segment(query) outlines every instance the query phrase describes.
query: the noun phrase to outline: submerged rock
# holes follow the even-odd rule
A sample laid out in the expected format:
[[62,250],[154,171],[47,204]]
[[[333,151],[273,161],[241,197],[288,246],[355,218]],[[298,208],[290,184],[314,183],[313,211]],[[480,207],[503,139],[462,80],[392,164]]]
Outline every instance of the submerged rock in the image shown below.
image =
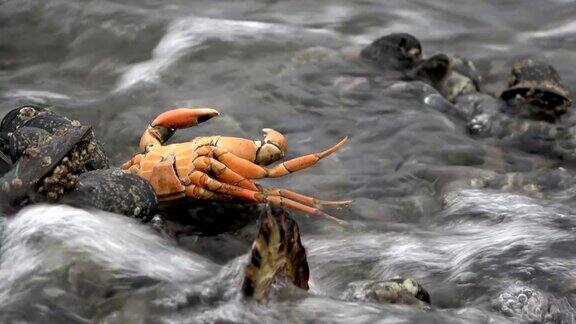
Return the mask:
[[407,74],[409,80],[420,80],[432,86],[440,92],[444,98],[450,101],[454,101],[457,97],[468,94],[478,92],[480,89],[481,78],[472,62],[456,56],[451,56],[444,54],[437,54],[423,61]]
[[344,299],[356,301],[364,301],[380,303],[385,303],[407,305],[415,306],[422,309],[429,309],[431,304],[431,298],[429,293],[415,280],[411,278],[396,278],[384,281],[377,281],[363,282],[350,284],[344,295]]

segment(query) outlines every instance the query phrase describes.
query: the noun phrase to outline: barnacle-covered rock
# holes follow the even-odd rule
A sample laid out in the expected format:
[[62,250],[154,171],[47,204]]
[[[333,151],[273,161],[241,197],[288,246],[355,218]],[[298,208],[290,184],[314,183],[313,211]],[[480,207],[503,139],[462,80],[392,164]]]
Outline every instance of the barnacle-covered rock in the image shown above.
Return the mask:
[[78,121],[74,121],[55,113],[44,107],[24,106],[11,111],[5,116],[0,125],[0,148],[3,153],[0,157],[0,171],[7,172],[1,180],[1,198],[6,208],[18,208],[29,203],[49,201],[67,203],[82,207],[91,207],[148,220],[157,206],[156,196],[149,184],[141,178],[116,169],[99,169],[108,168],[108,161],[99,143],[95,140],[91,128],[82,126]]
[[[25,145],[40,146],[39,140],[46,134],[53,136],[64,136],[69,129],[77,128],[83,126],[77,121],[71,120],[52,111],[46,107],[32,106],[22,106],[7,113],[0,124],[0,137],[4,138],[5,145],[0,145],[0,149],[7,155],[11,156],[12,162],[16,162],[27,147]],[[85,166],[91,170],[109,168],[109,162],[100,143],[92,136],[91,136],[95,149],[91,159]],[[19,147],[13,147],[16,142]],[[27,130],[20,130],[25,127]]]
[[386,303],[408,305],[412,305],[422,309],[429,309],[431,302],[430,294],[415,280],[410,278],[397,278],[384,281],[373,281],[356,283],[350,284],[344,295],[344,299],[355,301],[365,301],[381,303]]
[[153,189],[149,183],[140,177],[128,173],[119,169],[107,169],[103,170],[96,170],[84,173],[79,176],[77,185],[74,190],[63,198],[61,202],[85,208],[90,207],[97,208],[106,211],[122,214],[140,219],[144,221],[149,221],[152,217],[157,205],[157,200]]
[[302,289],[308,290],[309,270],[305,249],[301,243],[299,229],[297,223],[281,208],[268,206],[265,213],[261,215],[259,222],[259,229],[257,237],[253,243],[249,263],[246,267],[242,290],[244,296],[262,302],[266,301],[270,289],[275,280],[285,277],[296,286]]
[[61,128],[70,126],[71,122],[69,119],[53,112],[47,108],[36,106],[24,106],[12,110],[6,114],[0,125],[1,131],[10,132],[14,132],[19,128],[24,126],[40,128],[45,130],[50,133],[52,133]]
[[528,287],[520,283],[515,283],[505,288],[493,302],[493,307],[498,311],[507,316],[516,318],[516,319],[532,323],[561,323],[562,312],[557,302],[538,290],[533,288]]
[[31,202],[56,201],[66,192],[74,188],[77,181],[77,175],[85,171],[85,165],[92,155],[95,149],[92,140],[91,127],[81,127],[68,129],[64,136],[53,137],[48,141],[21,156],[10,170],[0,180],[0,200],[5,205],[2,207],[15,208],[23,206]]
[[564,115],[572,104],[569,91],[563,83],[557,71],[551,65],[529,59],[517,61],[513,66],[509,81],[509,87],[501,93],[500,98],[507,102],[508,110],[525,115],[552,122],[556,121],[560,116]]

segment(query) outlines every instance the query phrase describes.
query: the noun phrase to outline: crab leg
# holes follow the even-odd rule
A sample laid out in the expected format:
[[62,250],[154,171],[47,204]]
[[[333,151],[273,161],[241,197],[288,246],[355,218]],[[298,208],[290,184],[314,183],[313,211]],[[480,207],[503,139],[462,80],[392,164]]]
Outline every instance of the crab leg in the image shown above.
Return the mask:
[[244,177],[235,172],[222,163],[214,159],[207,156],[202,156],[197,158],[193,161],[194,169],[203,172],[211,171],[215,175],[217,179],[225,183],[232,184],[249,190],[256,191],[260,191],[256,184],[251,181],[251,180]]
[[226,195],[221,194],[210,191],[198,186],[194,185],[188,185],[185,190],[186,196],[191,197],[198,199],[208,200],[215,201],[233,201],[233,197]]
[[266,168],[249,161],[245,160],[234,155],[223,149],[216,147],[212,151],[216,159],[223,163],[231,169],[241,175],[250,179],[271,178],[283,176],[312,166],[318,162],[321,159],[331,154],[337,150],[347,141],[347,137],[346,137],[335,145],[328,149],[318,153],[314,153],[298,157],[284,162],[271,168]]
[[[345,223],[345,222],[326,213],[317,208],[308,206],[284,197],[274,196],[264,193],[250,190],[218,181],[199,171],[194,171],[189,178],[192,184],[218,193],[244,199],[251,202],[258,203],[269,203],[304,212],[312,216],[328,218],[341,224]],[[187,196],[188,194],[188,190],[186,190]]]
[[319,205],[345,205],[351,203],[351,200],[341,201],[331,201],[321,200],[281,188],[268,188],[259,186],[249,179],[245,178],[228,168],[222,163],[212,158],[211,158],[205,156],[197,158],[194,162],[194,166],[196,170],[203,172],[212,171],[218,180],[222,182],[238,186],[249,190],[262,192],[262,193],[273,196],[280,196],[313,207]]
[[269,195],[283,197],[312,207],[319,205],[347,205],[353,201],[351,200],[334,201],[322,200],[308,196],[281,188],[267,188],[262,188],[262,192]]
[[137,154],[129,161],[123,164],[120,168],[123,170],[131,170],[132,167],[136,169],[140,168],[139,167],[139,164],[145,156],[142,154]]

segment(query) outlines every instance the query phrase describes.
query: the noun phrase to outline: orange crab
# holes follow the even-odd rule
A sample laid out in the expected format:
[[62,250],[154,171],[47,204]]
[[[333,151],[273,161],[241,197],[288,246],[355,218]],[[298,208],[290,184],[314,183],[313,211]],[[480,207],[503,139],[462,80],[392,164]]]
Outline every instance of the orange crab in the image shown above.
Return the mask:
[[167,145],[163,145],[173,134],[175,130],[193,126],[219,115],[217,110],[209,108],[178,108],[160,114],[150,125],[141,137],[140,146],[141,154],[137,154],[129,161],[122,165],[123,169],[140,176],[150,182],[160,201],[167,201],[186,197],[200,199],[220,201],[243,200],[254,203],[270,203],[301,211],[313,216],[325,217],[342,223],[343,221],[329,215],[316,207],[320,205],[341,205],[348,204],[352,201],[325,201],[280,188],[261,187],[250,179],[272,178],[283,176],[309,167],[337,150],[347,141],[347,137],[327,150],[294,158],[270,168],[264,167],[283,158],[287,149],[287,141],[281,133],[271,129],[263,129],[264,139],[260,141],[242,138],[219,136],[197,137],[187,142]]

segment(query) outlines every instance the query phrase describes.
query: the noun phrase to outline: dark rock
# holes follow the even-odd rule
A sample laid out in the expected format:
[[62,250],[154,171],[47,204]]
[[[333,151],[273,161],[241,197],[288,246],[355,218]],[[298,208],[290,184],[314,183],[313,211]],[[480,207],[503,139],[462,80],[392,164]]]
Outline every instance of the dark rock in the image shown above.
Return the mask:
[[97,208],[106,211],[125,215],[140,219],[146,222],[152,218],[157,206],[157,200],[153,189],[149,183],[140,177],[118,169],[107,169],[103,170],[96,170],[84,173],[79,176],[78,182],[76,188],[69,194],[64,197],[61,202],[84,208]]

